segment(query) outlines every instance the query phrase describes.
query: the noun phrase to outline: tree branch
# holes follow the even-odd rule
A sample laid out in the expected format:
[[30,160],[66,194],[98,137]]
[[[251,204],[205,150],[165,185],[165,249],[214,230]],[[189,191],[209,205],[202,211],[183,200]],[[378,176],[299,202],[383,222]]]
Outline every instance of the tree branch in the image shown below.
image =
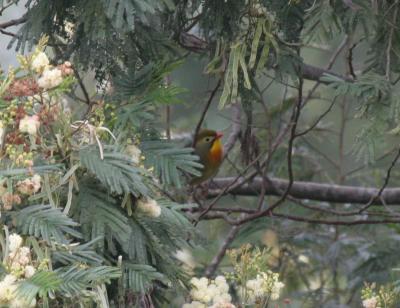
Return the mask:
[[307,64],[303,64],[302,69],[303,78],[310,80],[317,81],[324,84],[329,84],[330,82],[325,80],[321,80],[321,78],[325,75],[331,75],[339,78],[344,80],[345,81],[351,82],[355,81],[353,79],[346,76],[343,76],[332,71],[331,70],[322,68]]
[[3,29],[13,26],[15,26],[26,22],[27,20],[27,16],[25,13],[25,15],[17,19],[13,19],[6,22],[0,24],[0,28]]
[[[289,191],[289,196],[299,199],[305,199],[310,200],[343,203],[368,204],[373,197],[375,205],[400,205],[400,188],[385,188],[381,193],[380,197],[376,198],[379,192],[378,188],[352,186],[328,184],[323,184],[312,182],[294,181]],[[237,185],[225,191],[231,195],[254,196],[259,196],[262,186],[262,177],[255,177],[251,182],[241,185]],[[277,178],[269,178],[265,190],[265,195],[281,196],[282,192],[288,188],[289,181]],[[231,184],[235,179],[234,177],[229,177],[225,178],[215,178],[210,185],[210,189],[208,193],[208,198],[212,198],[218,195],[226,186]],[[238,182],[240,183],[244,179],[240,178]]]

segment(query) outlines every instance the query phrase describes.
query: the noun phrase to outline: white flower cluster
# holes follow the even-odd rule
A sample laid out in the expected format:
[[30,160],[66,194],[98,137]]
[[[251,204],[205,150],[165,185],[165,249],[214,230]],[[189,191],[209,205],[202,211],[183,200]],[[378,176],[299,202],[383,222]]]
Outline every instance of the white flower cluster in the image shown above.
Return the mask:
[[127,146],[125,150],[125,153],[130,156],[132,160],[135,164],[139,164],[140,163],[141,151],[138,147],[132,144],[131,144]]
[[14,233],[9,236],[9,241],[8,245],[9,253],[6,259],[6,264],[10,270],[11,273],[6,275],[2,281],[0,281],[0,306],[6,305],[11,308],[27,308],[36,306],[36,300],[34,299],[29,303],[20,298],[17,297],[16,292],[18,279],[19,280],[33,276],[36,270],[33,266],[28,264],[31,262],[30,250],[27,246],[22,246],[22,237]]
[[210,280],[204,277],[200,278],[192,278],[191,281],[193,288],[190,292],[191,299],[194,300],[190,303],[187,303],[182,306],[182,308],[236,308],[231,302],[231,297],[229,293],[229,287],[224,276],[217,276],[214,280]]
[[47,67],[43,72],[41,77],[38,79],[38,83],[39,87],[46,89],[50,89],[55,87],[59,85],[62,81],[63,80],[62,76],[62,72],[60,69],[56,68],[52,68]]
[[363,307],[368,308],[381,308],[378,305],[378,297],[375,296],[364,300],[363,299],[362,305],[363,303]]
[[73,74],[72,64],[68,61],[66,61],[62,64],[55,67],[52,66],[46,54],[40,50],[36,50],[33,56],[31,64],[31,69],[41,75],[37,82],[38,86],[44,89],[50,89],[55,87],[59,85],[62,81],[64,76]]
[[255,302],[257,299],[269,296],[273,300],[277,300],[280,295],[280,290],[284,287],[283,283],[279,281],[279,274],[275,273],[271,271],[262,272],[254,279],[248,280],[246,283],[246,288],[240,293],[245,294],[247,301],[251,302]]
[[176,259],[183,263],[186,266],[191,269],[193,269],[196,265],[196,263],[193,257],[193,256],[189,250],[184,248],[185,249],[177,250],[174,255]]
[[32,277],[35,272],[35,268],[31,265],[28,264],[31,263],[31,258],[30,251],[29,247],[22,246],[22,241],[23,241],[21,236],[15,233],[9,235],[9,242],[8,246],[9,250],[9,253],[6,259],[6,263],[8,266],[12,274],[18,277],[24,276],[26,278]]
[[161,214],[161,208],[158,204],[156,200],[152,199],[148,199],[142,200],[144,199],[139,199],[137,203],[137,208],[142,212],[148,216],[153,217],[155,218],[160,216]]
[[43,71],[49,64],[49,61],[47,55],[43,52],[39,52],[34,55],[31,66],[33,70],[34,70],[39,73]]
[[40,123],[39,118],[37,115],[30,116],[26,115],[25,117],[21,119],[19,125],[19,130],[22,132],[30,134],[28,135],[36,136],[37,132],[38,131],[40,127]]
[[22,181],[18,181],[16,185],[17,187],[18,192],[19,192],[26,195],[32,195],[40,190],[41,186],[41,176],[37,174],[36,173],[33,177],[29,178],[26,179]]

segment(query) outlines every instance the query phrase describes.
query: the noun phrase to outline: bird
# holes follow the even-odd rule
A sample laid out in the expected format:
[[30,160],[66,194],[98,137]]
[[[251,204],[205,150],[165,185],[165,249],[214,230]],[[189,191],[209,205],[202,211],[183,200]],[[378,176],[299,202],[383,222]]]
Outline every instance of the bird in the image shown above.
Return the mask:
[[203,165],[203,169],[201,171],[201,176],[192,178],[190,182],[191,185],[197,185],[215,176],[218,172],[223,160],[223,145],[221,141],[223,134],[219,132],[212,130],[206,129],[202,129],[195,137],[194,146],[194,150],[195,154],[199,156],[199,162]]

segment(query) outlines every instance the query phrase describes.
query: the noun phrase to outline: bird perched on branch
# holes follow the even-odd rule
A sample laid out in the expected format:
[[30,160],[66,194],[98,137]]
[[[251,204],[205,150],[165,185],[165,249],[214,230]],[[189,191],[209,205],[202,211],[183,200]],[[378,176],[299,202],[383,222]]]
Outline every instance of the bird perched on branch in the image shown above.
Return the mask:
[[189,184],[195,185],[199,184],[215,176],[218,171],[223,159],[223,146],[221,141],[222,133],[213,130],[203,129],[195,137],[194,145],[195,153],[200,157],[200,162],[204,167],[201,171],[201,176],[193,178]]

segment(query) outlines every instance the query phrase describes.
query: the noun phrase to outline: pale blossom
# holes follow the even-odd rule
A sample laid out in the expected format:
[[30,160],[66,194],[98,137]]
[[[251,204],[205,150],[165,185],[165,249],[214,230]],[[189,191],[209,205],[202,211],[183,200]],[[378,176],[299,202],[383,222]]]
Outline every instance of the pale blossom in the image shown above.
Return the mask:
[[145,200],[139,199],[137,203],[137,206],[140,211],[151,217],[159,217],[161,214],[161,208],[158,204],[156,200],[152,199],[149,199]]
[[11,267],[15,269],[18,269],[19,267],[23,267],[29,264],[31,258],[30,254],[30,250],[28,247],[24,246],[16,250],[11,252],[8,257],[12,262]]
[[62,75],[62,71],[57,68],[52,68],[54,69],[45,69],[42,75],[38,80],[38,83],[39,87],[46,89],[50,89],[55,87],[59,85],[62,81],[63,80]]
[[309,258],[305,255],[302,254],[298,256],[298,261],[302,263],[308,264],[309,262]]
[[38,52],[34,57],[32,63],[32,69],[33,69],[37,72],[41,72],[43,69],[49,65],[49,61],[47,55],[43,52]]
[[208,303],[212,298],[208,292],[207,288],[198,288],[194,287],[190,292],[190,295],[192,299],[200,301],[206,303]]
[[135,164],[139,164],[141,155],[141,150],[136,146],[132,144],[131,144],[127,146],[125,150],[125,153],[130,156],[130,157]]
[[271,298],[272,300],[276,300],[278,299],[280,295],[280,291],[284,286],[285,285],[281,282],[277,281],[278,282],[275,282],[272,288],[271,293]]
[[12,262],[11,267],[10,265],[11,273],[17,275],[15,276],[20,276],[20,274],[24,271],[22,265],[20,263],[16,262]]
[[29,265],[27,265],[24,270],[24,274],[25,278],[29,278],[33,276],[35,274],[36,270],[33,266]]
[[22,298],[14,298],[10,303],[9,308],[31,308],[36,307],[36,300],[34,297],[30,303],[28,303]]
[[24,132],[34,136],[36,136],[38,129],[39,131],[40,123],[39,118],[37,115],[29,116],[26,115],[25,117],[20,120],[19,126],[19,130],[22,132]]
[[234,306],[230,301],[221,301],[216,303],[211,306],[208,307],[210,308],[236,308],[235,304]]
[[58,67],[61,71],[63,76],[72,75],[74,71],[73,71],[71,62],[67,61],[64,62],[64,63],[58,66]]
[[221,285],[225,285],[226,283],[226,278],[224,276],[220,275],[216,277],[214,281],[216,282],[214,283],[218,286]]
[[1,282],[0,280],[0,304],[2,308],[5,304],[9,304],[5,306],[12,308],[28,308],[36,306],[36,301],[35,297],[29,304],[22,298],[16,297],[17,283],[16,285],[17,280],[16,276],[11,274],[7,274]]
[[232,298],[228,292],[229,291],[229,287],[224,276],[218,276],[215,280],[211,280],[211,281],[204,277],[200,278],[192,278],[190,282],[194,286],[190,291],[190,295],[192,300],[201,302],[205,304],[212,305],[207,308],[215,308],[222,307],[233,308],[234,306],[230,304]]
[[[229,286],[227,282],[226,281],[225,277],[220,275],[215,278],[214,282],[219,292],[219,297],[220,299],[225,301],[229,300],[230,302],[231,298],[228,292],[229,292]],[[214,301],[216,301],[215,298]]]
[[30,195],[31,195],[39,191],[41,187],[41,176],[37,174],[36,174],[31,178],[29,178],[22,181],[18,181],[16,185],[19,192],[23,194]]
[[11,301],[15,296],[15,291],[17,287],[15,283],[17,279],[18,278],[11,274],[7,274],[1,282],[0,280],[0,303],[7,302]]
[[198,301],[192,301],[194,302],[184,304],[182,307],[183,308],[206,308],[208,307],[204,304]]
[[64,29],[69,36],[69,37],[73,37],[72,36],[74,32],[75,26],[73,23],[66,21],[64,24]]
[[10,253],[12,253],[16,251],[21,247],[22,243],[23,240],[21,236],[15,233],[14,233],[10,235],[9,236],[9,247]]
[[186,265],[191,268],[194,268],[196,264],[194,259],[192,255],[188,249],[183,249],[176,251],[175,256],[176,260],[177,259]]
[[3,204],[3,209],[6,210],[11,210],[13,205],[17,205],[21,203],[21,199],[19,195],[15,194],[15,195],[9,192],[3,192],[2,191],[1,200]]
[[199,289],[206,288],[207,288],[209,282],[207,278],[204,277],[200,278],[193,277],[190,281],[192,285]]
[[363,306],[363,307],[368,308],[379,308],[377,307],[378,303],[378,299],[375,295],[374,297],[372,297],[368,299],[366,299],[362,302]]
[[214,296],[213,301],[214,304],[226,303],[230,303],[232,299],[231,295],[228,293],[221,293],[223,294],[218,294]]
[[29,247],[23,246],[18,251],[18,262],[22,265],[27,265],[30,261],[30,251]]
[[246,287],[248,290],[252,298],[253,297],[261,297],[265,294],[265,290],[263,289],[263,285],[264,281],[262,277],[260,275],[256,275],[258,276],[254,279],[248,280],[246,283]]
[[246,290],[243,290],[242,294],[247,294],[249,302],[254,302],[258,298],[263,298],[269,294],[272,300],[276,300],[279,298],[281,289],[285,286],[283,283],[279,281],[279,274],[269,271],[266,272],[262,272],[257,275],[255,279],[251,279],[247,281],[245,286]]

